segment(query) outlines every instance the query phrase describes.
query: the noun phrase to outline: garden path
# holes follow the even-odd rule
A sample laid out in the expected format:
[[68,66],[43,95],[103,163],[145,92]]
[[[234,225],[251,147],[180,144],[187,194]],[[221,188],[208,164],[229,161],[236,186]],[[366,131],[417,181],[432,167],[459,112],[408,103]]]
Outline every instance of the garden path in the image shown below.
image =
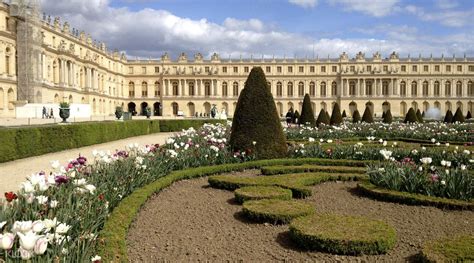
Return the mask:
[[159,133],[155,134],[133,137],[125,139],[99,144],[73,149],[32,157],[22,159],[4,163],[0,163],[0,199],[3,198],[3,193],[5,192],[18,190],[21,182],[25,181],[26,177],[34,173],[41,171],[49,172],[51,169],[51,161],[57,160],[62,164],[66,164],[71,159],[76,157],[80,154],[91,160],[93,150],[101,150],[105,151],[124,150],[127,145],[133,143],[138,143],[139,145],[156,144],[164,144],[167,139],[175,133]]

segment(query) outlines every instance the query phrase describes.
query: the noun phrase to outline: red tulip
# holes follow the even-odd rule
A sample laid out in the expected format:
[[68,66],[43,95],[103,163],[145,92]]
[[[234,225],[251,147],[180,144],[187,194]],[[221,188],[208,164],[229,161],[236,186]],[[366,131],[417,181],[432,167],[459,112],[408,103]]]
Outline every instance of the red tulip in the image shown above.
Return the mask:
[[14,200],[18,198],[18,196],[13,192],[6,192],[5,195],[5,197],[8,202],[12,202]]

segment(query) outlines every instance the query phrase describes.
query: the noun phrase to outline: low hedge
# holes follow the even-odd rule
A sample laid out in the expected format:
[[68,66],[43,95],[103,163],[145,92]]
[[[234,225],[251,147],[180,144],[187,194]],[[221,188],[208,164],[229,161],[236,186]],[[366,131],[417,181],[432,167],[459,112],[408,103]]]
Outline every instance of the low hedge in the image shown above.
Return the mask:
[[424,262],[474,262],[474,236],[454,236],[456,237],[445,238],[438,240],[431,241],[424,245],[420,254],[421,258]]
[[276,224],[284,224],[288,223],[293,219],[299,217],[311,215],[316,211],[312,204],[305,202],[297,200],[289,200],[267,199],[263,199],[261,200],[256,200],[248,201],[243,203],[242,213],[247,217],[252,220],[259,222],[266,222]]
[[321,160],[317,158],[303,158],[301,159],[284,159],[264,160],[241,163],[202,167],[178,171],[175,171],[143,187],[136,190],[130,195],[124,198],[116,208],[112,211],[99,236],[101,241],[98,247],[98,253],[102,258],[103,262],[128,262],[126,239],[129,226],[133,221],[143,204],[154,194],[169,186],[174,182],[185,179],[189,179],[235,171],[241,171],[245,169],[259,168],[263,166],[276,165],[294,165],[315,162]]
[[292,194],[291,190],[279,187],[273,186],[251,186],[247,187],[243,187],[235,190],[234,195],[235,195],[235,199],[238,203],[242,204],[246,201],[252,200],[269,199],[273,199],[288,200],[292,199]]
[[303,173],[301,174],[291,174],[267,176],[231,176],[227,175],[217,176],[212,176],[208,178],[208,181],[211,186],[215,188],[230,190],[234,190],[242,187],[251,186],[277,186],[292,190],[293,197],[298,198],[303,198],[313,195],[310,186],[329,181],[348,181],[366,179],[367,175],[344,173]]
[[358,191],[363,194],[378,200],[391,202],[395,202],[410,205],[419,205],[432,206],[445,209],[462,210],[469,210],[474,211],[474,202],[471,202],[453,199],[442,198],[404,192],[395,191],[379,187],[371,183],[367,179],[358,183],[357,188]]
[[[310,165],[302,165],[298,166],[270,166],[261,168],[261,173],[264,175],[288,174],[293,173],[301,173],[316,172],[339,173],[355,173],[364,174],[367,172],[365,167],[356,167],[336,166],[332,166]],[[352,166],[350,161],[347,166]]]
[[321,215],[312,215],[294,219],[290,225],[290,236],[297,244],[306,249],[322,251],[336,254],[353,255],[367,254],[371,255],[384,253],[393,248],[396,242],[396,232],[394,228],[387,224],[381,221],[368,219],[363,217],[323,214]]
[[2,138],[0,145],[0,163],[33,156],[75,148],[98,144],[130,137],[144,135],[161,132],[169,132],[178,131],[192,127],[200,127],[206,122],[220,122],[213,120],[138,120],[136,121],[127,121],[121,122],[117,121],[77,123],[66,125],[54,125],[0,129],[0,138]]

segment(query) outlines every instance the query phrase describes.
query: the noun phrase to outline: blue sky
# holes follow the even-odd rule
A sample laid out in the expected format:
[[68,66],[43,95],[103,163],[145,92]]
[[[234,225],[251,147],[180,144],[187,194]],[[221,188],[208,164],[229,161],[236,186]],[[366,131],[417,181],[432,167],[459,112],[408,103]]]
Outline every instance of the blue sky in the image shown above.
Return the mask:
[[222,56],[248,56],[252,54],[262,54],[266,56],[312,56],[313,51],[323,57],[330,56],[335,57],[343,51],[353,54],[359,50],[368,53],[379,51],[385,56],[392,51],[396,51],[403,55],[433,54],[438,56],[456,53],[461,56],[465,53],[474,57],[474,0],[420,0],[416,1],[396,0],[223,0],[86,0],[72,0],[64,1],[59,4],[56,0],[42,0],[45,12],[65,18],[72,24],[91,33],[93,37],[106,42],[110,48],[117,48],[125,52],[130,56],[149,57],[157,57],[165,51],[176,57],[180,52],[186,52],[190,56],[199,51],[206,56],[218,51]]

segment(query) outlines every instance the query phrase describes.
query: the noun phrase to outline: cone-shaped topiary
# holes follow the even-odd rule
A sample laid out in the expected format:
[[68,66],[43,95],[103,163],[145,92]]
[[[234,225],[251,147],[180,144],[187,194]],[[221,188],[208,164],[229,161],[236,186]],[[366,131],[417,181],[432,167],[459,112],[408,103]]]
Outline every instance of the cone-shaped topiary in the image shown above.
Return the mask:
[[464,123],[465,121],[465,119],[460,108],[458,107],[454,115],[453,119],[453,123],[459,122],[460,123]]
[[267,85],[267,81],[264,73],[260,66],[252,69],[238,100],[233,120],[230,141],[230,145],[234,151],[254,150],[256,158],[261,159],[284,158],[287,153],[287,148],[286,141],[273,97]]
[[340,125],[343,121],[342,117],[338,103],[335,103],[333,109],[332,114],[330,120],[330,125]]
[[383,122],[388,124],[392,123],[392,115],[390,109],[386,111],[385,114],[384,119],[383,117]]
[[301,125],[305,125],[314,126],[315,124],[315,119],[313,111],[309,94],[306,94],[304,98],[303,103],[301,115],[299,119],[299,124]]
[[299,122],[300,115],[298,111],[296,110],[294,114],[293,123],[296,124],[297,124],[298,120]]
[[347,116],[345,109],[344,111],[343,109],[342,118],[346,118]]
[[472,118],[472,115],[470,111],[468,111],[466,116],[465,119],[467,120]]
[[330,120],[326,114],[325,110],[323,109],[321,109],[320,114],[319,112],[318,118],[316,122],[316,124],[319,128],[321,124],[329,125],[330,121]]
[[418,122],[418,118],[417,117],[414,109],[412,108],[410,108],[405,117],[404,122],[405,123],[414,123]]
[[386,112],[384,110],[382,114],[382,119],[384,119],[386,114]]
[[366,107],[366,108],[362,117],[362,122],[371,123],[373,123],[374,122],[373,117],[371,111],[369,107]]
[[357,123],[361,121],[361,117],[359,112],[357,111],[359,110],[355,110],[353,114],[353,123]]
[[422,114],[422,118],[426,117],[425,116],[425,111],[423,111]]
[[419,109],[417,109],[416,114],[416,115],[418,122],[423,123],[423,118],[421,113]]
[[444,120],[445,123],[452,123],[453,121],[453,115],[451,111],[452,110],[448,110],[446,113]]

